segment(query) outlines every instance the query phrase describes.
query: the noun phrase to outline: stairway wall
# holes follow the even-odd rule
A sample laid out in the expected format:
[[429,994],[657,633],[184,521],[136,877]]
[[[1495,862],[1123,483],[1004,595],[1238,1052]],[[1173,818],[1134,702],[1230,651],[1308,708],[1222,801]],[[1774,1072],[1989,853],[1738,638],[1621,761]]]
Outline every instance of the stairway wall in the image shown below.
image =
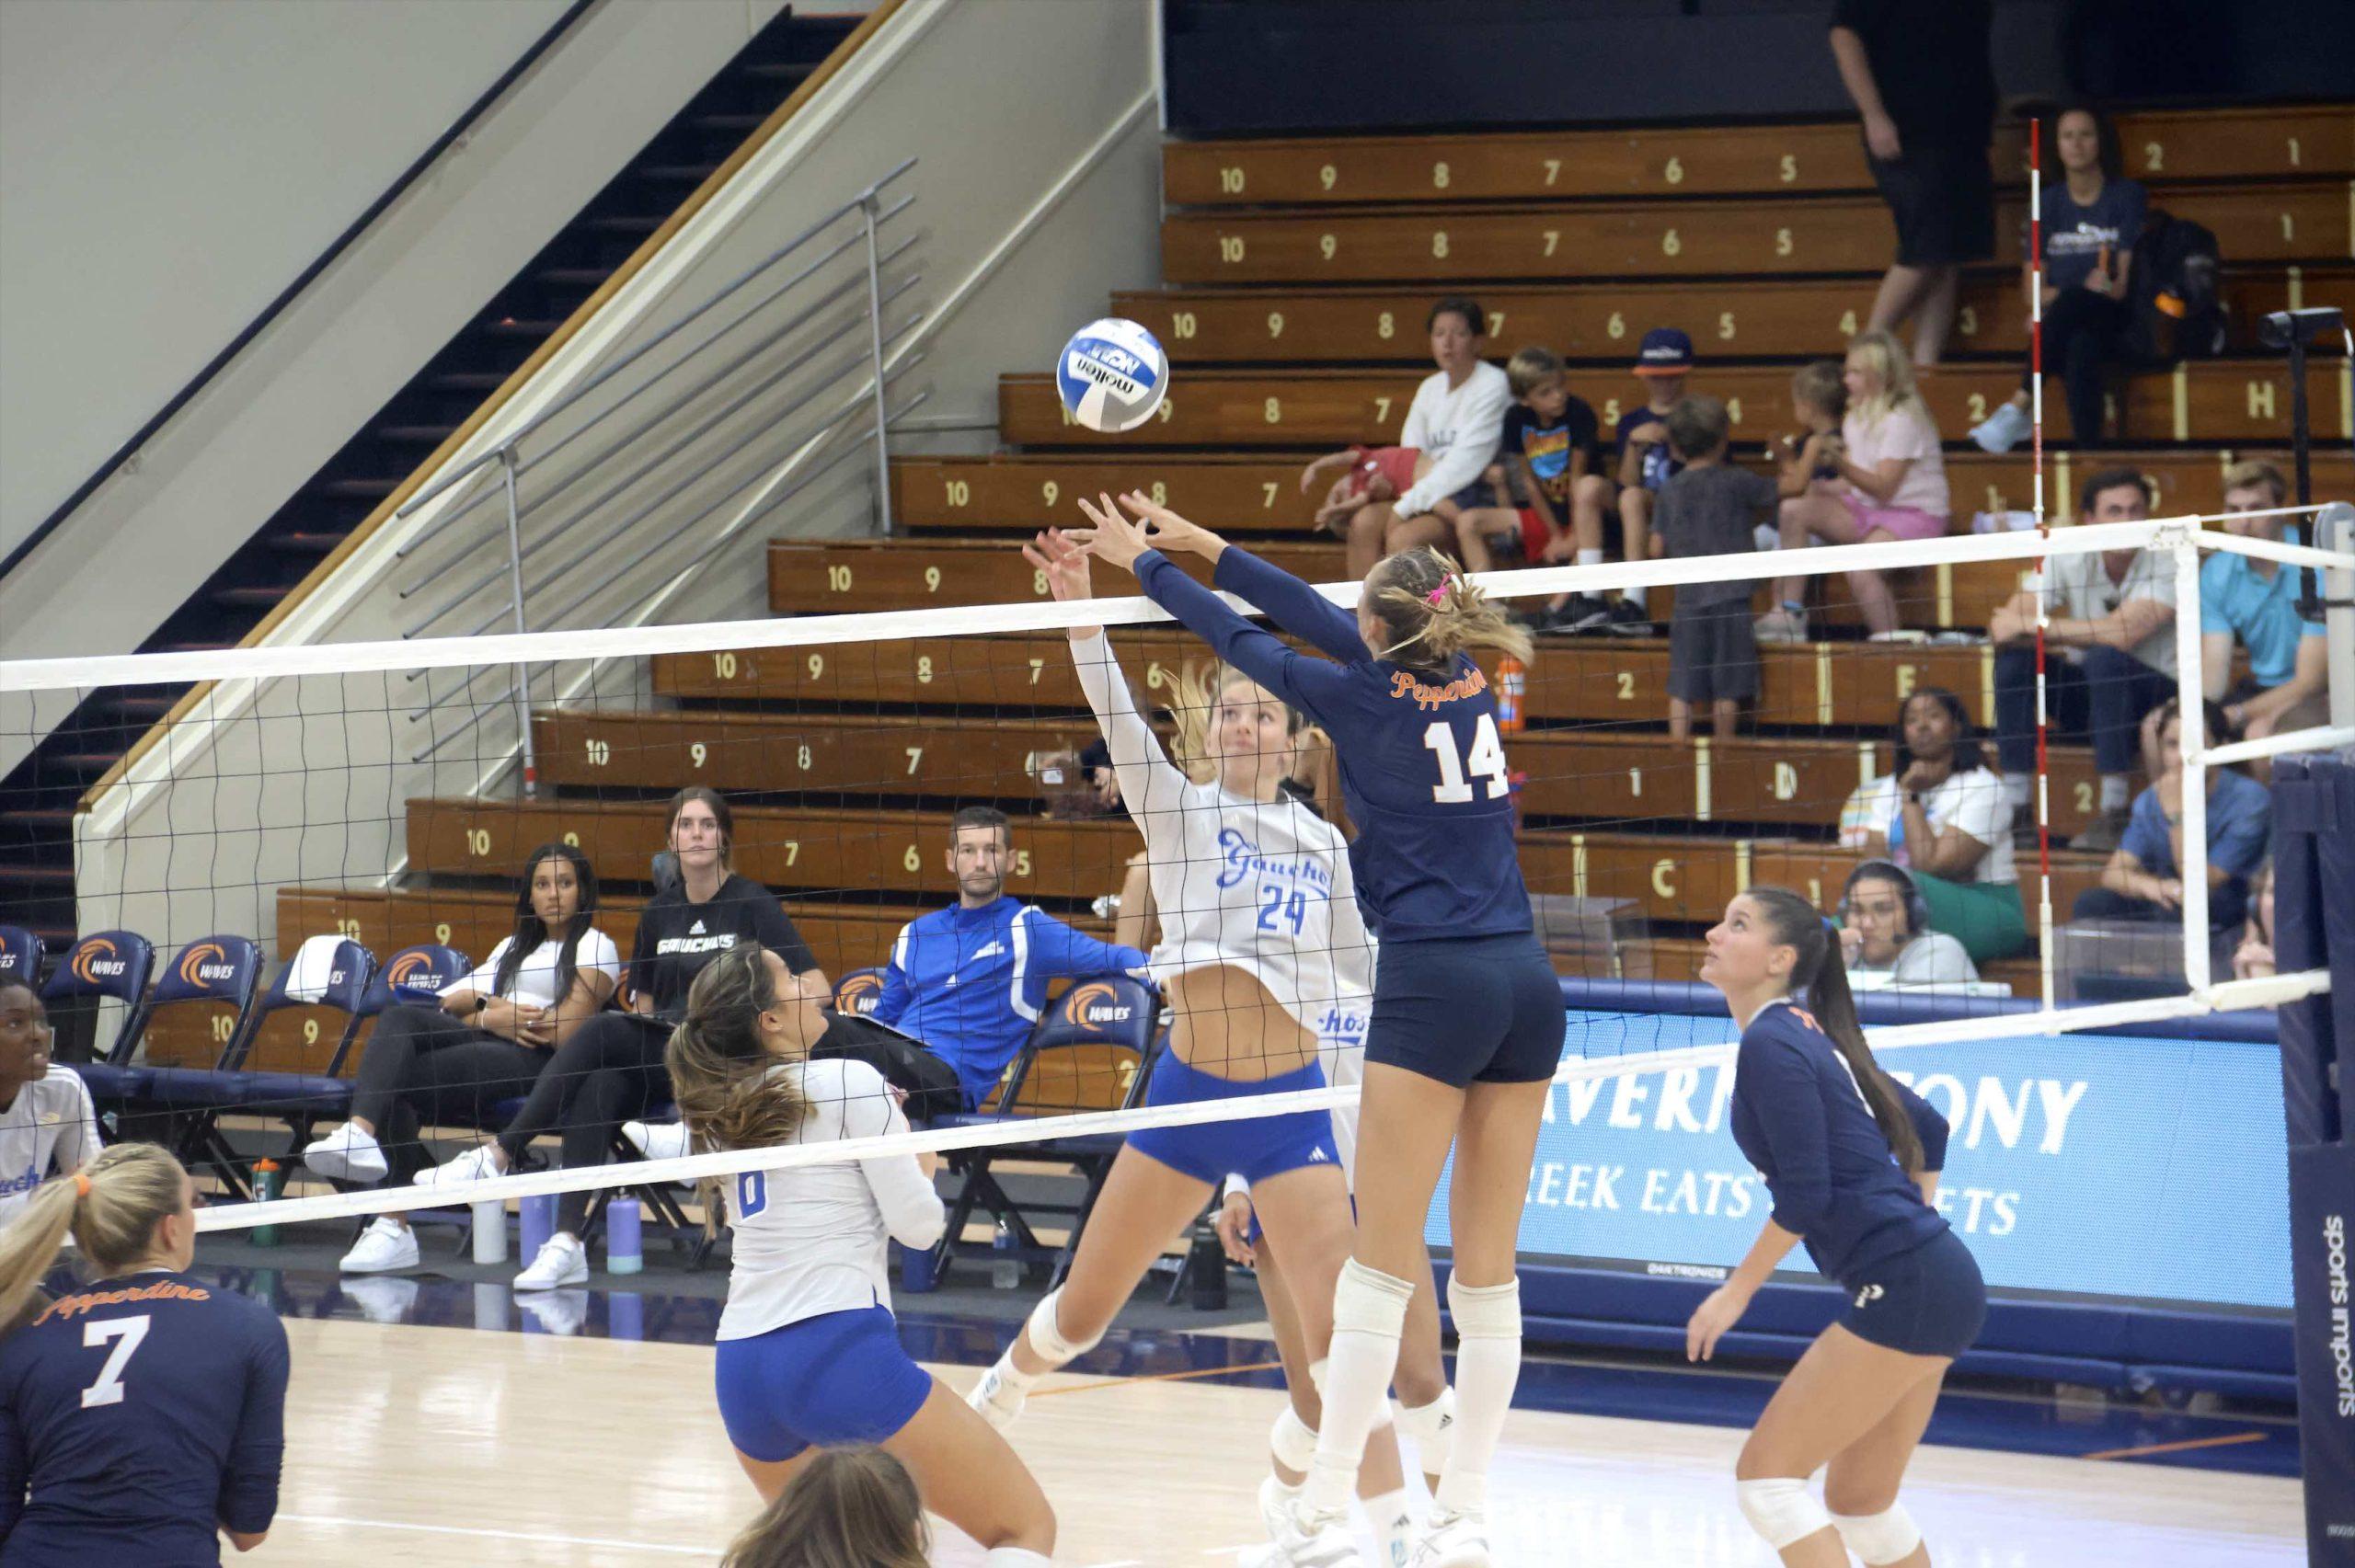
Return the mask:
[[[137,457],[0,584],[0,658],[130,651],[342,444],[782,6],[782,0],[684,6],[659,0],[610,0],[590,13],[455,146]],[[51,383],[61,352],[20,349],[11,314],[7,507],[29,527],[179,384],[167,375],[146,386],[121,425],[43,487],[15,451],[54,449],[86,406]],[[432,127],[385,156],[391,168],[350,173],[340,191],[350,208],[364,207],[562,8],[535,3],[507,53],[485,59],[455,101],[418,118]],[[144,247],[168,277],[143,288],[136,303],[171,303],[217,271],[196,239],[185,246]],[[286,193],[224,184],[205,209],[222,223],[266,227]],[[268,299],[349,221],[349,212],[327,223],[310,253],[281,266],[246,257],[236,281]],[[38,734],[24,703],[0,698],[0,774],[19,761]],[[251,314],[218,328],[195,355],[200,363]],[[48,424],[19,428],[16,408],[23,382],[29,410]],[[377,11],[334,5],[340,28]],[[116,223],[152,223],[153,208],[122,211]],[[130,350],[98,342],[92,353],[119,364]],[[150,122],[131,147],[151,147],[161,129]],[[279,0],[227,8],[276,13]],[[459,5],[468,17],[509,8]],[[6,234],[24,228],[13,205]]]

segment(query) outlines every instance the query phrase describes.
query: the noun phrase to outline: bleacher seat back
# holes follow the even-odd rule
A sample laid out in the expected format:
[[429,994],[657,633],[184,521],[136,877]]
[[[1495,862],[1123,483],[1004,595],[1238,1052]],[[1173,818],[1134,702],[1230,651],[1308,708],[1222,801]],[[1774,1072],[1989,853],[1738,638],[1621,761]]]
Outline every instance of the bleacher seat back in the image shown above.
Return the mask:
[[880,966],[850,971],[843,976],[834,989],[833,1006],[837,1012],[858,1017],[871,1016],[880,1001],[884,984],[885,971]]
[[13,925],[0,925],[0,984],[22,984],[37,987],[39,971],[44,948],[40,938],[31,931]]
[[389,956],[373,977],[361,1000],[359,1011],[362,1016],[374,1016],[395,1003],[392,987],[403,986],[437,992],[473,971],[473,961],[461,950],[440,944],[418,944],[400,949]]
[[1131,977],[1116,975],[1083,979],[1050,1004],[1016,1064],[1001,1099],[1003,1115],[1042,1116],[1120,1108],[1135,1099],[1155,1037],[1159,1005],[1153,990]]

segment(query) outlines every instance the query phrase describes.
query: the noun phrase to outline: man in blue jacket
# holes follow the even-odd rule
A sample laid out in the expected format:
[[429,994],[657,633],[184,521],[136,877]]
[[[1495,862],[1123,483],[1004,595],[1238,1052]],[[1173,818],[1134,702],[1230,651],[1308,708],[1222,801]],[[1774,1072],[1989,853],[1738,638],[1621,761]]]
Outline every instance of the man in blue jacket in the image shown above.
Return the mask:
[[969,807],[954,816],[947,865],[958,882],[958,902],[906,924],[896,938],[873,1017],[916,1037],[957,1069],[964,1106],[974,1109],[989,1095],[1040,1017],[1050,979],[1143,970],[1149,956],[1138,949],[1099,942],[1003,892],[1011,853],[1009,819],[988,807]]

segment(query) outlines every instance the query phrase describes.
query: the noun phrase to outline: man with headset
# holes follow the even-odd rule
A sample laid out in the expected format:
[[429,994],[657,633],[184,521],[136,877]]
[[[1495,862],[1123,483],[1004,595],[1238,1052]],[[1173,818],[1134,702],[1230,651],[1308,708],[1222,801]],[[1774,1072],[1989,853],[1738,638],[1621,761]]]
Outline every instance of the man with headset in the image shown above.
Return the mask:
[[1842,944],[1848,972],[1865,987],[1911,987],[1971,983],[1981,979],[1961,943],[1952,935],[1928,929],[1928,910],[1908,871],[1890,861],[1877,859],[1862,862],[1850,876],[1844,890]]

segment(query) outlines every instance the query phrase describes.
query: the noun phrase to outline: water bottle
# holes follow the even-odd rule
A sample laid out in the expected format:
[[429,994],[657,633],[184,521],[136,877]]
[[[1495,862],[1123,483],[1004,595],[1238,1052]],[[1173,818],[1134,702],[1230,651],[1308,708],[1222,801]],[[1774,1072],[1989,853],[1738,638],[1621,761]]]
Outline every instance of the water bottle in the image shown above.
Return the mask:
[[553,1194],[524,1197],[520,1202],[519,1231],[522,1255],[527,1260],[535,1260],[541,1249],[550,1239],[554,1231],[556,1214],[556,1199]]
[[498,1200],[477,1201],[470,1206],[472,1258],[476,1264],[493,1265],[503,1264],[507,1259],[507,1216],[504,1202]]
[[904,1247],[894,1242],[891,1245],[898,1254],[899,1290],[906,1294],[927,1294],[937,1288],[934,1269],[934,1253],[932,1250]]
[[1189,1302],[1194,1310],[1202,1311],[1220,1310],[1227,1306],[1226,1258],[1214,1228],[1206,1222],[1196,1227],[1192,1236],[1188,1269],[1190,1280]]
[[[282,1195],[283,1174],[277,1162],[266,1157],[255,1162],[253,1168],[253,1185],[257,1202],[266,1203],[277,1200]],[[279,1228],[272,1223],[251,1227],[251,1242],[257,1247],[274,1247],[280,1243]]]
[[1508,656],[1499,664],[1496,705],[1498,728],[1504,733],[1519,733],[1524,727],[1522,711],[1526,682],[1526,667],[1519,658]]
[[1016,1253],[1017,1242],[1010,1225],[1001,1218],[994,1233],[992,1245],[995,1256],[992,1269],[992,1284],[994,1288],[1005,1290],[1017,1288],[1022,1279],[1022,1265]]
[[636,1196],[615,1196],[608,1204],[605,1215],[607,1269],[612,1274],[635,1274],[642,1270],[641,1232],[641,1208]]

